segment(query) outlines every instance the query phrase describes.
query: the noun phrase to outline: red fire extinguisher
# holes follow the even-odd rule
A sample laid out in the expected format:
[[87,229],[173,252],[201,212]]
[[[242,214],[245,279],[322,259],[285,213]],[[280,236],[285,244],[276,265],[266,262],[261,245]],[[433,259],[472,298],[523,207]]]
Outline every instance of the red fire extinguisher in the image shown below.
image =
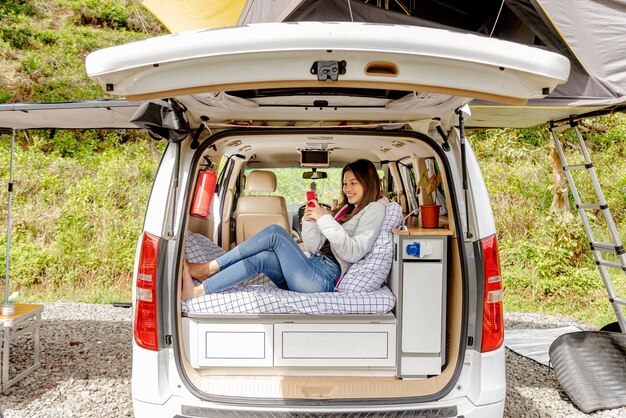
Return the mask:
[[211,204],[215,189],[217,178],[215,168],[207,156],[205,156],[206,163],[202,165],[202,169],[198,175],[193,202],[191,208],[190,215],[197,217],[207,219],[209,215]]

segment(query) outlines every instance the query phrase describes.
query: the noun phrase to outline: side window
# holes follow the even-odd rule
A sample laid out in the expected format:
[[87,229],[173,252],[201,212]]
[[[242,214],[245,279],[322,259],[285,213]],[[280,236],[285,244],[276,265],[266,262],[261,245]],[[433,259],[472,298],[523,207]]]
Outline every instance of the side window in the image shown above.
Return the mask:
[[223,186],[224,179],[229,176],[225,176],[225,172],[229,162],[230,162],[230,158],[223,155],[219,162],[217,169],[218,176],[217,183],[216,193],[220,194],[220,190],[222,190]]
[[[306,201],[306,191],[310,190],[314,188],[317,194],[319,202],[331,206],[341,201],[342,195],[342,182],[341,178],[342,168],[336,167],[331,167],[319,169],[317,173],[322,172],[326,174],[326,177],[317,179],[309,178],[307,179],[303,178],[303,173],[312,171],[311,170],[298,167],[290,168],[263,168],[263,170],[269,170],[275,173],[277,180],[277,188],[276,192],[271,194],[284,197],[287,205],[303,205]],[[383,169],[378,169],[378,174],[381,179],[385,179]],[[246,168],[244,172],[246,176],[256,168]]]
[[383,166],[383,170],[381,178],[382,180],[381,186],[383,191],[390,201],[394,202],[397,201],[397,192],[395,189],[389,168],[388,164]]
[[437,204],[441,205],[440,214],[443,215],[447,214],[445,190],[441,181],[442,177],[441,170],[439,166],[434,158],[430,158],[426,160],[426,171],[424,174],[425,179],[423,183],[425,184],[430,180],[431,184],[425,188],[427,192],[431,190],[431,197],[433,204]]
[[403,183],[405,186],[406,195],[409,203],[410,203],[410,211],[415,209],[419,206],[418,199],[416,193],[417,180],[416,177],[416,171],[412,163],[410,164],[402,164],[400,167],[400,171],[402,178]]
[[[307,179],[303,178],[303,173],[311,170],[298,167],[292,168],[263,168],[263,170],[268,170],[275,173],[277,180],[277,191],[271,195],[278,195],[284,197],[287,205],[303,205],[306,201],[306,191],[315,188],[319,201],[325,204],[332,205],[334,199],[341,199],[341,183],[340,179],[342,169],[331,167],[318,170],[320,172],[325,172],[328,177],[317,179]],[[255,168],[246,168],[244,173],[246,176]]]

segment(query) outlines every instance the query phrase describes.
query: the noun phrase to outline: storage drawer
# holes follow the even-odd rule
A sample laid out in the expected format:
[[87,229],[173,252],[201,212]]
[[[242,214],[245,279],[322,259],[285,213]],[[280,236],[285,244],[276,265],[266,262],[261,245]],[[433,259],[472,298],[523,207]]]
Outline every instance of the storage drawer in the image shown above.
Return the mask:
[[275,359],[273,363],[277,366],[356,366],[391,367],[395,365],[395,356],[396,328],[395,324],[275,324],[274,335]]
[[188,356],[192,367],[212,366],[233,367],[271,367],[273,360],[273,324],[211,324],[203,323],[187,318],[183,318],[184,332],[188,333],[187,338]]

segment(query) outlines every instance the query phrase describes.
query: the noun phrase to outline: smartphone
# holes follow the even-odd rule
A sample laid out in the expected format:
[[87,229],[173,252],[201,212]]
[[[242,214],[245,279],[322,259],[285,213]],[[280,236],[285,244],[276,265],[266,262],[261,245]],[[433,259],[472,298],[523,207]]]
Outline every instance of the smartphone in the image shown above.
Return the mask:
[[313,191],[308,191],[306,192],[307,200],[307,206],[311,207],[315,206],[312,202],[308,202],[308,201],[317,199],[316,193]]

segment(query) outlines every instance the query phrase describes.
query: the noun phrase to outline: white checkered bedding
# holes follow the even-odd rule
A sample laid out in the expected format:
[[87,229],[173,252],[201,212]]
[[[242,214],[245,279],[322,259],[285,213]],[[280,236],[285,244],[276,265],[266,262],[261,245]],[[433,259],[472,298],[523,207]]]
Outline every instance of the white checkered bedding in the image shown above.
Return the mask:
[[189,313],[224,314],[327,314],[383,314],[392,310],[395,305],[395,298],[391,291],[385,286],[375,290],[360,293],[340,292],[302,293],[279,289],[271,281],[262,275],[254,278],[236,287],[220,292],[206,295],[182,302],[182,311]]

